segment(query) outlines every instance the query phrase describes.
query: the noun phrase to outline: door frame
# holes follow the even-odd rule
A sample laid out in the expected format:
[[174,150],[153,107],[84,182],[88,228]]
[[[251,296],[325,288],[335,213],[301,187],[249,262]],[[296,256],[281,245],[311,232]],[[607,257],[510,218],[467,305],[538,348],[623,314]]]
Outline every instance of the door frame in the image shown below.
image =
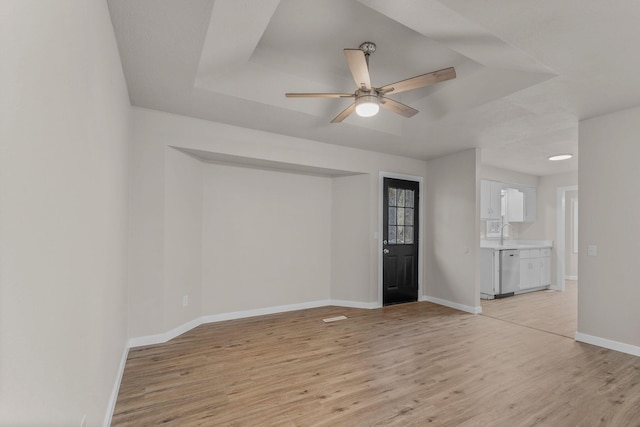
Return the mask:
[[556,275],[557,273],[556,284],[552,284],[550,288],[561,291],[565,291],[565,254],[566,244],[565,240],[566,208],[566,192],[571,191],[578,190],[578,185],[572,186],[563,186],[557,188],[556,207],[557,205],[556,246]]
[[418,301],[423,301],[423,261],[424,255],[423,251],[424,239],[424,232],[423,221],[424,209],[423,202],[424,198],[423,191],[423,184],[424,178],[419,176],[400,174],[390,172],[380,171],[379,176],[378,207],[378,230],[374,236],[378,243],[377,248],[378,278],[378,292],[377,307],[383,307],[383,250],[382,237],[384,234],[383,213],[384,205],[384,178],[390,178],[416,182],[418,183],[419,198],[418,233]]

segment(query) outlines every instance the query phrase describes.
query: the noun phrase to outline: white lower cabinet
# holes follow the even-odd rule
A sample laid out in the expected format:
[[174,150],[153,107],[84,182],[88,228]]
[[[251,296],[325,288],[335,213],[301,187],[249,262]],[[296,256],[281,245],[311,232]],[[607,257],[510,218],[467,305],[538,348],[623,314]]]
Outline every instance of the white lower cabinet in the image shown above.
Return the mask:
[[551,250],[549,249],[542,250],[543,251],[548,251],[549,256],[545,256],[541,255],[540,259],[541,269],[541,286],[551,286],[551,258],[550,254]]
[[520,290],[524,290],[548,286],[551,284],[551,267],[550,263],[551,251],[550,247],[541,249],[534,249],[520,250]]
[[[526,292],[530,290],[537,290],[551,285],[551,248],[542,248],[538,249],[519,249],[519,263],[520,267],[519,278],[519,283],[515,289],[515,293],[519,293]],[[492,299],[501,293],[506,293],[514,288],[510,288],[506,291],[500,285],[500,272],[501,268],[500,261],[500,250],[493,248],[482,248],[480,252],[480,272],[481,276],[480,285],[481,298],[486,299]]]

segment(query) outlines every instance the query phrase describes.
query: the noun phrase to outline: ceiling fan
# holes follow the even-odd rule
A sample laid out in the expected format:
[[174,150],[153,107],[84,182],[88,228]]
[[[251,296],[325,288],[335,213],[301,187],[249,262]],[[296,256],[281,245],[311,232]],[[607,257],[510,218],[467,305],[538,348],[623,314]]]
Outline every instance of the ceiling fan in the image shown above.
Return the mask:
[[377,114],[380,106],[405,117],[411,117],[418,113],[418,110],[387,97],[386,94],[394,94],[420,88],[432,84],[456,78],[455,68],[451,67],[421,75],[380,87],[372,87],[369,72],[369,57],[376,49],[376,45],[372,42],[363,42],[358,49],[344,49],[344,53],[357,87],[355,93],[286,93],[285,97],[298,98],[308,97],[313,98],[355,98],[355,101],[333,119],[330,123],[339,123],[355,111],[359,116],[370,117]]

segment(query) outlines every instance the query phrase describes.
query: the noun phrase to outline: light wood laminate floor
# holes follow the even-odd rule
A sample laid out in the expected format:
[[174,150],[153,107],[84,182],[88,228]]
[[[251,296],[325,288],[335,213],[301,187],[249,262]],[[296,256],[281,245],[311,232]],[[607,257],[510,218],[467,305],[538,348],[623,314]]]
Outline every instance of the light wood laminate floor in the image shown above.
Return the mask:
[[[165,344],[137,348],[130,351],[113,418],[113,426],[409,426],[640,426],[640,358],[576,342],[567,337],[487,316],[476,316],[424,302],[368,310],[328,307],[203,325]],[[349,319],[325,324],[322,318],[346,315]]]
[[577,328],[577,298],[578,286],[576,281],[565,281],[565,291],[546,290],[517,295],[509,298],[489,300],[481,300],[482,311],[483,315],[510,322],[520,325],[553,333],[574,339]]

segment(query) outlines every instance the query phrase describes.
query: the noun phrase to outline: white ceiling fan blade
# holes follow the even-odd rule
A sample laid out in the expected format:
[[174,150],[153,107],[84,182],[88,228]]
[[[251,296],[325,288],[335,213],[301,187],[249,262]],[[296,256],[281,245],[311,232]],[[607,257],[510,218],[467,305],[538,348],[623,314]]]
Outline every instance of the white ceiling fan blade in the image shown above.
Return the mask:
[[331,123],[339,123],[341,122],[352,113],[355,111],[355,103],[353,103],[350,105],[331,121]]
[[344,53],[355,82],[358,89],[364,89],[366,91],[371,91],[371,84],[367,61],[366,60],[364,52],[359,49],[344,49]]
[[448,68],[421,75],[384,86],[378,89],[378,91],[384,94],[388,93],[392,93],[394,94],[419,88],[440,82],[456,78],[456,73],[453,67]]
[[285,93],[285,96],[291,98],[338,98],[355,97],[355,94],[351,93]]
[[380,105],[384,108],[408,118],[412,117],[420,111],[401,103],[389,98],[383,97],[381,99]]

